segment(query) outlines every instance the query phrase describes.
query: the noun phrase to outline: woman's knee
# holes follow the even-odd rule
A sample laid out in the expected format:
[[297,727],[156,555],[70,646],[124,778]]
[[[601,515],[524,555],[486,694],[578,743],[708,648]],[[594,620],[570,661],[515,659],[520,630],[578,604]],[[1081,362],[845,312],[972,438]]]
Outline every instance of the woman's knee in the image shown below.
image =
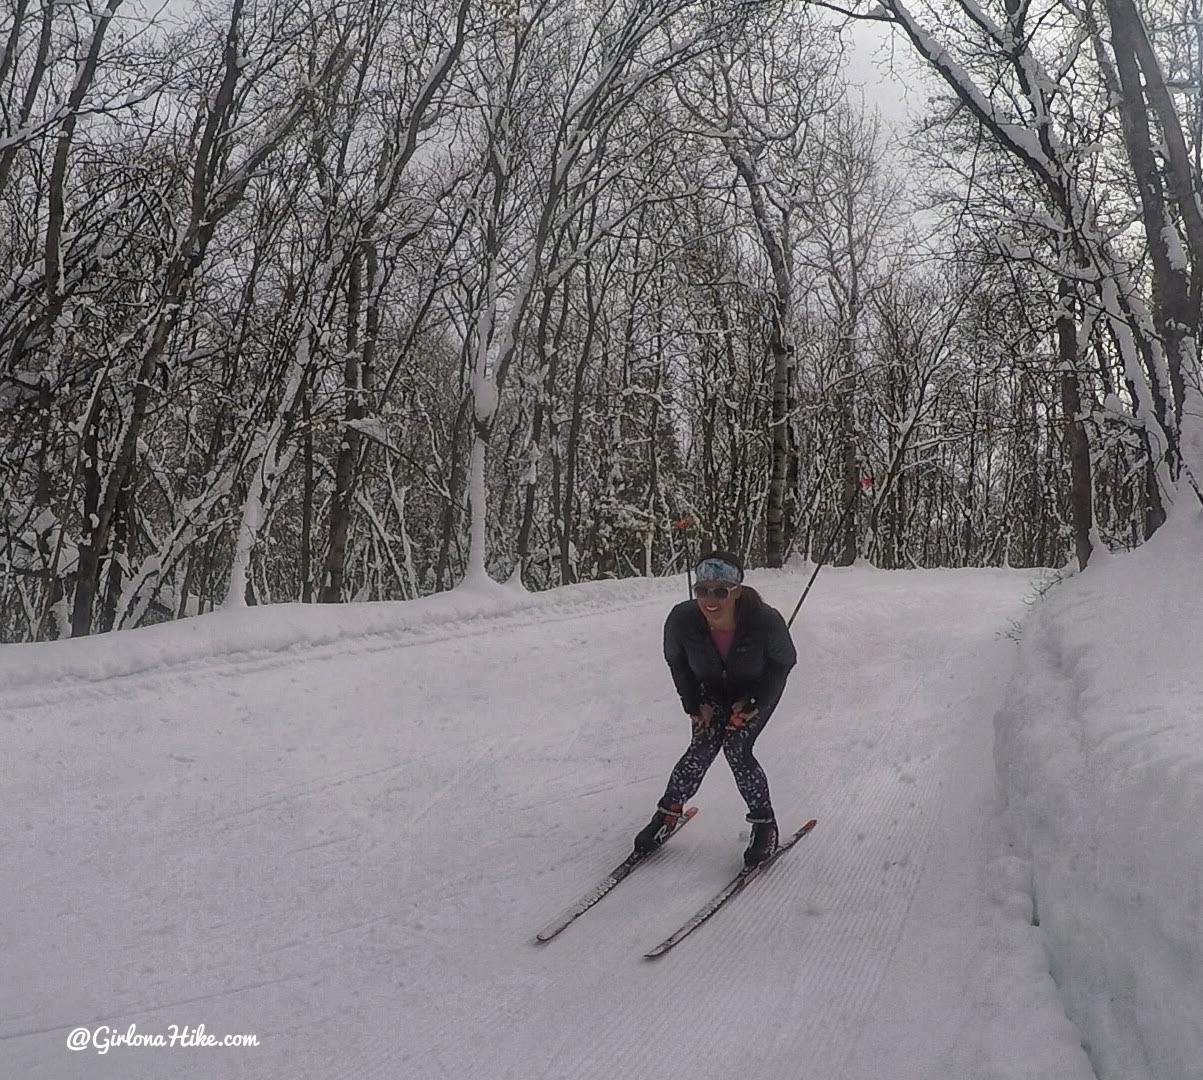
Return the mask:
[[711,738],[701,738],[695,737],[688,748],[685,756],[693,761],[706,763],[707,765],[715,760],[721,748],[721,741]]
[[729,738],[723,742],[723,751],[727,760],[732,766],[749,765],[755,761],[752,752],[752,741],[737,737]]

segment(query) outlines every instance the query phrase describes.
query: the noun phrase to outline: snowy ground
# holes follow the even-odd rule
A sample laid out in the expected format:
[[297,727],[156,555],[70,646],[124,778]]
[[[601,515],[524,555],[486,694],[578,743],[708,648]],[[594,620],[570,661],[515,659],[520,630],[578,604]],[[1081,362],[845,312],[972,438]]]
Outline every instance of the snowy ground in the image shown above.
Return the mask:
[[1101,1080],[1203,1080],[1203,683],[1203,516],[1183,512],[1142,549],[1093,564],[1088,572],[1053,589],[1028,622],[1006,708],[997,718],[999,762],[1016,856],[1007,870],[1034,897],[1051,967]]
[[[1074,771],[1079,758],[1055,741],[1041,695],[1069,708],[1054,680],[1086,655],[1070,647],[1044,674],[1007,685],[1017,655],[1033,674],[1078,615],[1041,616],[1020,650],[1007,633],[1033,594],[1033,573],[1013,571],[876,572],[826,569],[793,630],[801,661],[760,746],[784,829],[813,815],[820,826],[755,886],[669,956],[650,964],[638,958],[698,907],[739,865],[744,823],[736,789],[720,760],[699,794],[700,817],[649,865],[551,944],[535,947],[532,934],[622,856],[652,808],[688,732],[659,651],[662,619],[684,582],[604,582],[532,597],[500,589],[402,605],[256,610],[84,642],[0,650],[0,738],[8,767],[0,803],[9,838],[1,850],[0,1078],[515,1078],[728,1078],[738,1069],[764,1080],[1092,1080],[1082,1041],[1104,976],[1079,966],[1097,922],[1117,914],[1106,895],[1072,915],[1099,875],[1057,873],[1058,852],[1088,843],[1085,832],[1049,820],[1063,774],[1087,803],[1099,792]],[[1184,1080],[1197,1075],[1185,1041],[1199,1032],[1199,862],[1166,865],[1160,839],[1130,869],[1187,887],[1149,928],[1136,905],[1118,910],[1158,952],[1126,985],[1157,1012],[1168,989],[1196,993],[1168,1016],[1145,1017],[1149,1038],[1172,1039],[1169,1020],[1186,1029],[1160,1065],[1098,1074],[1109,1080]],[[1112,752],[1156,763],[1142,791],[1160,801],[1128,826],[1139,833],[1169,808],[1198,820],[1198,760],[1178,768],[1168,747],[1144,755],[1117,729]],[[203,1024],[208,1034],[258,1034],[258,1048],[66,1048],[72,1028],[129,1030],[145,1036]],[[1119,1049],[1089,1034],[1092,1050],[1122,1063],[1141,1029],[1129,1014],[1106,1020]],[[804,580],[802,573],[754,574],[768,601],[789,611]],[[1096,602],[1089,574],[1058,587],[1038,608]],[[1015,784],[1006,818],[995,792],[995,712],[999,750]],[[1111,666],[1125,657],[1101,653],[1091,671],[1125,683]],[[1176,970],[1174,986],[1154,986],[1167,967]]]

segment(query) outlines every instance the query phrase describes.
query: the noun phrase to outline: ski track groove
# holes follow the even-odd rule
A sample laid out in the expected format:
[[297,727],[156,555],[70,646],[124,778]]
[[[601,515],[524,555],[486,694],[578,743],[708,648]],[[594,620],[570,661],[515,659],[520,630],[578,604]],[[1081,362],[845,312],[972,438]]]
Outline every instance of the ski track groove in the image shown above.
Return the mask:
[[[831,1004],[823,1013],[845,1020],[855,1017],[863,1026],[900,936],[911,898],[916,893],[939,814],[937,758],[930,759],[912,784],[904,781],[895,763],[904,750],[901,735],[887,722],[875,733],[874,762],[851,799],[851,813],[842,814],[834,830],[824,838],[839,869],[833,878],[816,880],[811,902],[818,912],[819,931],[813,944],[834,962],[821,963],[813,985],[797,991]],[[808,1048],[808,1065],[816,1076],[838,1076],[860,1032],[827,1024],[802,1041]],[[926,679],[917,675],[900,705],[910,712]],[[855,907],[856,899],[869,895],[877,896],[877,907],[868,920]],[[883,849],[909,857],[906,865],[883,866]],[[896,828],[888,837],[876,834],[871,826],[890,822]],[[806,1009],[804,999],[798,1011],[803,1018],[817,1015]]]
[[[814,996],[836,1004],[836,1015],[867,1019],[897,944],[913,898],[917,890],[939,813],[931,801],[933,782],[930,771],[916,802],[916,813],[900,823],[910,841],[906,866],[895,863],[887,870],[882,866],[879,851],[872,847],[852,862],[858,863],[844,875],[832,904],[837,911],[846,911],[853,896],[863,896],[871,885],[878,899],[878,907],[871,919],[842,919],[831,937],[830,953],[839,958],[841,966],[824,965],[824,978],[814,987]],[[836,1031],[829,1028],[818,1041],[820,1059],[828,1062],[821,1074],[839,1076],[860,1032]],[[918,783],[878,800],[876,804],[885,813],[901,812],[901,803],[911,801]],[[877,792],[885,795],[885,784]]]
[[[631,1063],[631,1054],[643,1050],[655,1053],[655,1072],[663,1071],[665,1050],[671,1051],[680,1035],[677,1017],[673,1010],[660,1007],[664,1001],[685,1001],[687,996],[682,975],[677,972],[671,988],[666,990],[662,980],[645,981],[644,986],[652,986],[652,1006],[648,1007],[642,987],[623,996],[623,1007],[585,1013],[597,1020],[597,1025],[584,1032],[578,1029],[561,1041],[560,1048],[539,1074],[547,1080],[570,1077],[586,1080],[612,1080],[616,1077],[653,1075],[642,1071],[639,1062]],[[672,880],[671,868],[685,869],[692,864],[689,850],[682,846],[665,846],[659,872],[661,879]],[[526,1061],[517,1063],[503,1074],[506,1080],[528,1080],[531,1065]],[[581,966],[589,964],[589,949],[597,943],[583,934],[577,938]],[[587,999],[592,992],[587,985],[573,986],[572,995]],[[662,887],[644,877],[641,888],[643,892]],[[631,930],[636,939],[644,934],[646,928],[636,923]],[[656,911],[673,910],[669,904],[657,906]],[[614,942],[615,950],[624,948],[629,942]],[[632,1042],[632,1031],[640,1031],[641,1039]],[[607,915],[612,918],[620,918],[612,907]],[[626,954],[635,964],[633,947]],[[564,935],[586,927],[571,927]],[[638,897],[627,896],[628,902],[637,902]],[[581,919],[598,913],[596,908]],[[556,941],[540,948],[554,947]]]

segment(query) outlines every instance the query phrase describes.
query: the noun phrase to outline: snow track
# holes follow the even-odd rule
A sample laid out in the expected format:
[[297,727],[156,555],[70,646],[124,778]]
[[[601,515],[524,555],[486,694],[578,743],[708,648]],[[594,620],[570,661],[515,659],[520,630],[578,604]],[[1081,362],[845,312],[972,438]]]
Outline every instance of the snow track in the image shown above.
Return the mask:
[[[801,663],[759,745],[783,831],[815,816],[818,828],[675,952],[650,965],[638,959],[727,881],[740,864],[744,810],[721,758],[695,800],[703,813],[658,856],[548,946],[532,947],[532,934],[620,859],[653,806],[689,732],[660,655],[661,622],[681,583],[605,583],[532,598],[505,592],[356,610],[284,608],[9,655],[0,669],[5,748],[25,765],[0,796],[11,839],[0,863],[0,890],[16,899],[0,932],[7,977],[0,989],[0,1076],[55,1080],[267,1078],[618,1080],[668,1075],[713,1080],[749,1071],[760,1080],[997,1080],[1089,1078],[1024,920],[990,898],[990,862],[1005,852],[993,832],[992,723],[1014,648],[1004,632],[1021,611],[1029,576],[998,571],[885,574],[829,570],[795,628]],[[258,1049],[66,1050],[71,1027],[134,1024],[152,1034],[172,1023],[260,1035]],[[803,577],[765,573],[756,581],[770,602],[789,610]]]

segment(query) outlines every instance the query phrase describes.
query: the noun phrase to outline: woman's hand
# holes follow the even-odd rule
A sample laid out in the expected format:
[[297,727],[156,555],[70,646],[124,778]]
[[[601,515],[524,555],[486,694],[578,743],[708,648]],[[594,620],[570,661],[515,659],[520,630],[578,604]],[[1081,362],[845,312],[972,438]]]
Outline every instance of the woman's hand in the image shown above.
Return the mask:
[[727,723],[728,729],[738,729],[754,719],[758,714],[758,709],[754,704],[740,701],[733,705]]
[[692,726],[694,731],[697,732],[709,727],[712,723],[714,719],[714,708],[709,702],[703,702],[699,707],[697,712],[691,715]]

